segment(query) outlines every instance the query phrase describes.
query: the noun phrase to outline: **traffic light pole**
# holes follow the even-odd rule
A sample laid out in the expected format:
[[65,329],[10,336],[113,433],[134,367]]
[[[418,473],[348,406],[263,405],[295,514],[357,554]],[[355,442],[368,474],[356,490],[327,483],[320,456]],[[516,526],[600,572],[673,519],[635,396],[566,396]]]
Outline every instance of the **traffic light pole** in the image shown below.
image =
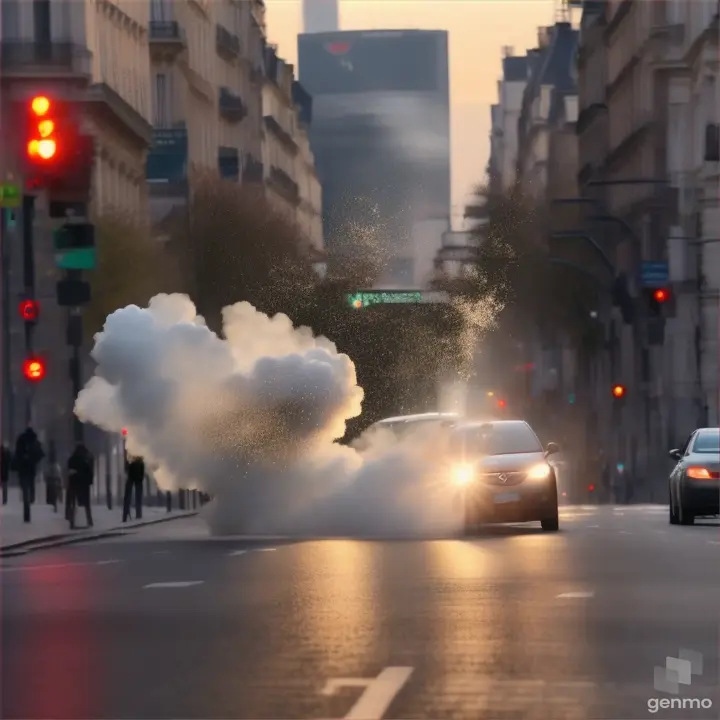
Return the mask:
[[[67,340],[71,350],[71,355],[69,363],[69,371],[72,391],[73,407],[82,388],[82,374],[81,351],[83,332],[83,325],[82,308],[78,306],[69,307],[67,333]],[[84,441],[84,426],[73,410],[73,437],[76,444]],[[82,272],[77,270],[68,270],[64,279],[71,282],[77,282],[82,280]]]
[[[24,195],[22,205],[23,268],[23,282],[26,299],[35,299],[35,273],[34,240],[35,197],[31,195]],[[33,419],[33,387],[27,382],[25,397],[25,427],[31,426]],[[31,357],[33,353],[33,323],[24,323],[26,357]]]

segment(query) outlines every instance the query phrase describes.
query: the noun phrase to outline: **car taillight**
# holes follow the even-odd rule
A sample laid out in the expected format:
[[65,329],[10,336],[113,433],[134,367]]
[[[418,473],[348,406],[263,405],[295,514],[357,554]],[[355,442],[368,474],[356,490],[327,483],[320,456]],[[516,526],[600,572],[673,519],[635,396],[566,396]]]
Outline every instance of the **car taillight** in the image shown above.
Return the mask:
[[720,472],[716,471],[711,471],[703,467],[690,467],[686,470],[688,478],[703,480],[716,479],[720,479]]

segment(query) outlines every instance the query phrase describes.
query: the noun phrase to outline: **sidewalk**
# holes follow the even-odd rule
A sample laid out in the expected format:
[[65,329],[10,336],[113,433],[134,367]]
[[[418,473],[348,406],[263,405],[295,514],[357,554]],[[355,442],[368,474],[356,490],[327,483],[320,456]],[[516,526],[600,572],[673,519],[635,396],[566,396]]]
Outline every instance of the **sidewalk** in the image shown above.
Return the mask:
[[183,517],[195,514],[195,511],[186,511],[176,510],[168,513],[166,508],[144,506],[142,520],[131,520],[122,524],[122,507],[114,507],[111,511],[103,504],[92,504],[94,527],[90,529],[86,528],[84,508],[78,508],[76,515],[76,530],[71,531],[65,517],[65,505],[59,505],[57,513],[42,501],[31,506],[31,523],[23,523],[22,505],[11,491],[11,496],[7,505],[0,506],[0,550],[8,550],[15,547],[45,540],[61,542],[74,536],[83,537],[91,537],[115,530],[121,530]]

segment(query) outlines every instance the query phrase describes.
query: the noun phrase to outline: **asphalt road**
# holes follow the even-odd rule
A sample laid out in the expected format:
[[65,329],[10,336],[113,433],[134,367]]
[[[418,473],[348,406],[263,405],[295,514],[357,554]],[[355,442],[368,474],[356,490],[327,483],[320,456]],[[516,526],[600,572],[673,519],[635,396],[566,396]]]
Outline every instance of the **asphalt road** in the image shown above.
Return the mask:
[[[101,718],[309,720],[322,718],[464,720],[538,720],[668,718],[717,718],[720,712],[718,650],[720,639],[720,530],[717,524],[670,528],[665,508],[566,508],[560,534],[545,534],[526,526],[498,527],[473,540],[400,541],[316,540],[302,542],[208,538],[200,520],[185,520],[142,530],[128,537],[9,558],[2,563],[2,692],[0,707],[2,718]],[[702,654],[703,668],[676,696],[654,689],[654,669],[683,648]],[[676,705],[651,712],[661,698]]]

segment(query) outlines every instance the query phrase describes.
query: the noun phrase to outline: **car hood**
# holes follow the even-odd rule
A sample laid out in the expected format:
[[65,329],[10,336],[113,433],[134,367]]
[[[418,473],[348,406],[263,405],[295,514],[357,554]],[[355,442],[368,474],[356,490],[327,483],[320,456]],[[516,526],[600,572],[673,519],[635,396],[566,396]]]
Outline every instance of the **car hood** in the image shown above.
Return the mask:
[[530,453],[508,454],[479,457],[472,460],[480,471],[488,473],[499,472],[518,471],[526,469],[540,462],[544,461],[544,452],[538,452],[536,453]]

